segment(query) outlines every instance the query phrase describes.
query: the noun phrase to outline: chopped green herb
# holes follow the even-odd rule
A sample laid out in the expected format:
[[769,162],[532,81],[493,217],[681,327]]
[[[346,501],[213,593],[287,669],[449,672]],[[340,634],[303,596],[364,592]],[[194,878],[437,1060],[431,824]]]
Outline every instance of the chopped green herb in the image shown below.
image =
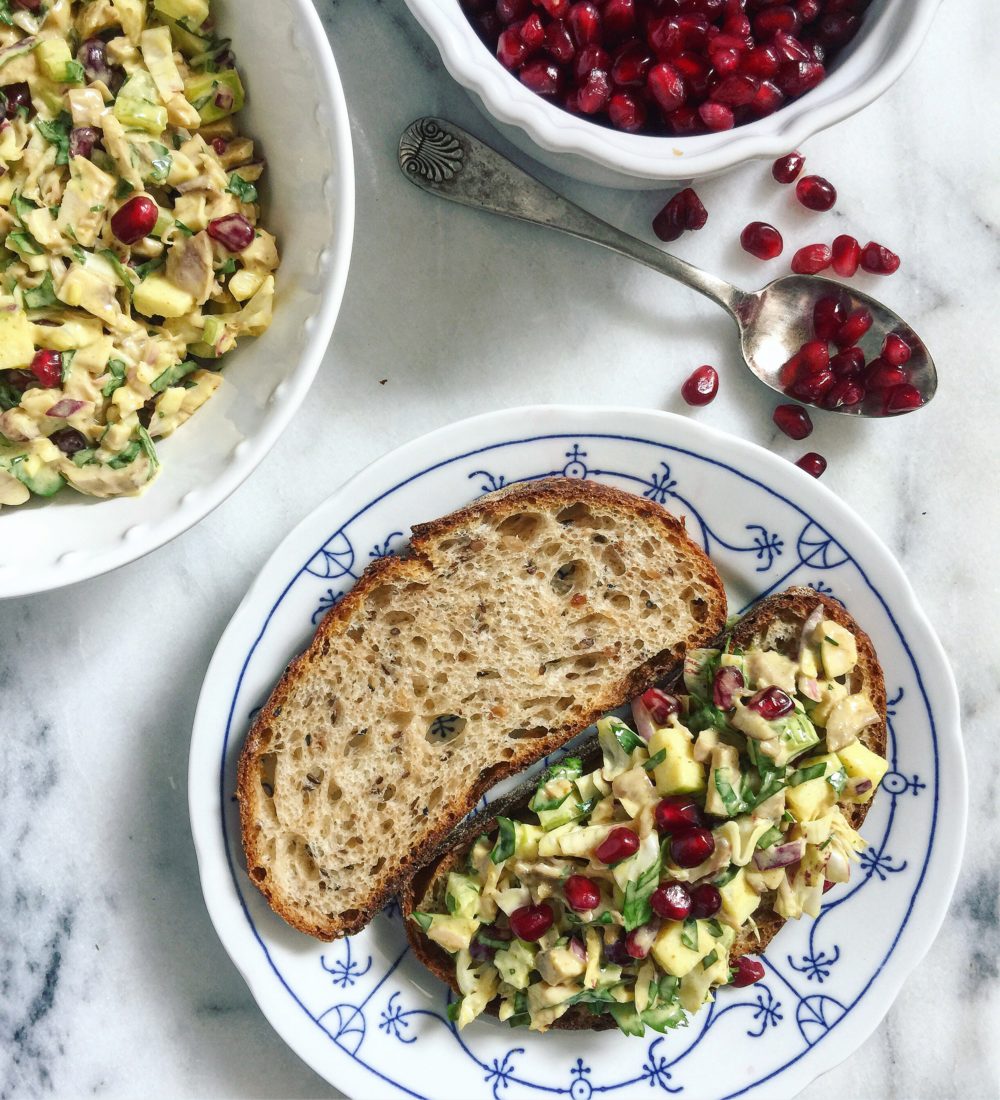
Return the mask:
[[19,192],[15,192],[12,197],[11,202],[11,207],[22,227],[26,227],[25,217],[38,208],[35,203],[27,199]]
[[651,771],[663,763],[666,758],[666,749],[662,748],[641,766],[647,771]]
[[689,917],[683,922],[683,926],[680,938],[682,943],[691,950],[697,950],[698,946],[698,932],[697,921],[693,918]]
[[830,836],[822,843],[818,847],[819,850],[824,850],[832,841],[834,837]]
[[729,781],[722,773],[728,772],[729,768],[717,768],[714,773],[715,779],[715,786],[729,816],[734,817],[747,809],[745,802],[737,795]]
[[158,270],[166,264],[166,255],[162,255],[137,266],[135,270],[139,277],[144,280],[148,275]]
[[152,182],[161,183],[166,181],[172,166],[172,155],[166,147],[156,142],[151,142],[150,147],[155,155],[152,160],[149,178]]
[[432,915],[421,911],[414,911],[411,918],[420,926],[423,931],[427,931],[432,923]]
[[723,929],[720,923],[717,919],[713,918],[705,922],[710,933],[716,938],[721,938],[723,934]]
[[22,255],[39,255],[43,254],[43,250],[34,239],[31,235],[26,232],[16,232],[8,234],[6,244]]
[[56,120],[50,122],[42,119],[35,119],[35,126],[46,141],[57,147],[55,162],[58,166],[68,164],[69,154],[70,132],[72,128],[72,121],[71,116],[63,110]]
[[216,273],[222,275],[229,275],[234,273],[237,268],[236,262],[231,256],[218,268],[216,269]]
[[185,224],[179,220],[175,219],[175,225],[181,233],[189,237],[194,235],[194,231]]
[[20,404],[21,396],[20,391],[6,383],[0,383],[0,411],[5,411],[16,407]]
[[258,199],[258,193],[254,184],[244,180],[236,171],[229,176],[229,184],[226,190],[237,197],[242,203],[256,203]]
[[718,951],[713,948],[713,951],[702,960],[702,968],[707,970],[711,966],[718,961]]
[[138,439],[134,440],[114,458],[108,464],[111,469],[121,469],[131,464],[138,456],[141,449],[141,445]]
[[130,294],[134,289],[134,282],[131,271],[122,262],[119,256],[113,251],[109,249],[103,249],[99,254],[109,262],[124,285]]
[[838,795],[842,792],[847,783],[848,778],[845,770],[841,767],[826,777],[827,781]]
[[789,780],[789,785],[794,787],[813,779],[824,775],[826,768],[826,764],[822,762],[796,770],[791,776]]
[[793,814],[786,809],[782,815],[782,820],[791,823],[795,823],[796,819]]
[[24,302],[27,309],[43,309],[56,304],[58,300],[55,294],[51,272],[46,272],[42,282],[39,286],[25,291],[23,295]]
[[133,185],[127,180],[123,178],[119,180],[116,188],[115,195],[116,199],[121,199],[133,192],[135,189]]
[[73,464],[79,467],[91,464],[96,461],[94,448],[86,448],[74,453],[72,457]]
[[626,884],[622,911],[625,930],[630,931],[648,922],[652,917],[651,897],[658,885],[661,866],[659,855],[654,863],[645,869],[635,881],[630,881]]
[[828,643],[838,648],[839,648],[839,643],[834,639],[827,635],[824,635],[824,640]]
[[117,359],[110,359],[107,365],[107,370],[111,377],[109,381],[105,384],[102,390],[103,397],[109,397],[119,388],[125,383],[126,365],[124,361]]
[[85,73],[84,66],[79,62],[75,60],[70,60],[66,65],[63,78],[63,83],[78,85],[84,83],[85,77]]
[[501,816],[497,818],[498,832],[497,839],[490,853],[490,860],[495,864],[501,863],[514,854],[516,836],[514,823],[508,818]]
[[89,208],[90,212],[102,212],[106,207],[102,204],[97,204]]
[[732,863],[724,872],[713,881],[714,886],[721,888],[726,885],[736,877],[741,868]]
[[13,21],[10,6],[10,0],[0,0],[0,22],[8,26],[13,26]]
[[140,425],[138,429],[138,437],[140,445],[147,458],[152,469],[154,470],[159,467],[159,462],[155,447],[151,438],[146,428]]
[[87,257],[86,252],[77,244],[71,245],[71,252],[76,262],[82,266],[85,266]]
[[766,849],[772,846],[782,839],[783,834],[779,828],[772,827],[759,838],[756,845],[756,849]]
[[630,755],[636,748],[644,747],[645,743],[632,729],[621,722],[615,722],[612,727],[612,731],[621,748]]
[[69,380],[72,362],[77,353],[75,349],[62,352],[61,357],[61,369],[60,382],[64,385]]

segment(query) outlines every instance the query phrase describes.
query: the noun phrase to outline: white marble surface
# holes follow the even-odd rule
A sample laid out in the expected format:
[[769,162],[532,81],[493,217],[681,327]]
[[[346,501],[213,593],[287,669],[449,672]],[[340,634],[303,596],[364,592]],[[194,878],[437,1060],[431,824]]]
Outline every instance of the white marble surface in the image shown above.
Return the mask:
[[[199,891],[185,801],[188,737],[200,681],[217,639],[255,573],[288,528],[355,469],[404,440],[468,414],[529,402],[618,403],[678,410],[681,379],[700,362],[715,362],[723,376],[720,399],[695,416],[793,457],[805,449],[772,431],[768,394],[740,372],[729,322],[708,303],[652,274],[578,243],[435,202],[405,183],[394,166],[397,134],[418,113],[441,113],[493,140],[490,129],[444,71],[400,0],[374,4],[319,1],[342,71],[354,121],[359,195],[355,256],[343,311],[323,370],[293,428],[248,483],[198,528],[141,562],[70,590],[0,604],[0,701],[4,758],[0,778],[0,1096],[321,1097],[336,1095],[272,1033],[212,932]],[[846,229],[899,247],[904,270],[877,287],[925,336],[938,361],[943,385],[932,410],[897,422],[873,424],[823,417],[810,443],[831,460],[826,482],[865,518],[902,561],[956,668],[962,696],[972,789],[971,842],[946,926],[875,1034],[851,1059],[808,1090],[813,1100],[1000,1096],[1000,889],[995,712],[989,709],[999,679],[991,628],[1000,614],[995,556],[1000,528],[995,354],[1000,158],[987,107],[1000,99],[996,67],[984,69],[982,46],[1000,37],[1000,9],[946,3],[920,56],[901,82],[866,112],[806,144],[810,167],[833,178],[842,196],[835,212],[820,219],[799,209],[758,164],[698,188],[711,212],[708,228],[676,245],[677,253],[753,285],[765,273],[734,244],[741,225],[757,216],[778,222],[794,245]],[[566,185],[566,192],[610,220],[643,236],[662,198]]]

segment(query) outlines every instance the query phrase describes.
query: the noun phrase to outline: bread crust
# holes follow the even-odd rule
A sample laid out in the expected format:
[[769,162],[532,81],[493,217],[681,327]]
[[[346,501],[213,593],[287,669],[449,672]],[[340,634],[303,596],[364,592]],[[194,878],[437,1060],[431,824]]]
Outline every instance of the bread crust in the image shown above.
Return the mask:
[[[883,674],[873,643],[842,604],[809,588],[795,587],[761,600],[729,631],[723,632],[713,643],[720,648],[728,637],[736,647],[751,648],[783,624],[795,629],[792,636],[797,640],[806,621],[820,605],[825,616],[852,632],[857,642],[858,662],[852,678],[852,689],[866,691],[881,720],[864,730],[861,739],[867,748],[885,758],[887,741],[886,696]],[[432,883],[457,867],[471,838],[494,830],[497,815],[512,815],[524,810],[536,786],[533,779],[491,806],[491,818],[470,823],[455,839],[454,846],[440,853],[436,862],[428,864],[401,889],[400,900],[406,934],[417,960],[459,995],[452,957],[426,936],[411,916]],[[760,909],[754,916],[758,935],[748,932],[739,935],[730,953],[731,962],[746,954],[763,954],[786,920],[771,909]],[[575,1006],[553,1024],[553,1028],[603,1030],[617,1026],[606,1016],[595,1016],[582,1006]],[[859,830],[874,799],[867,803],[843,809],[852,827]],[[585,772],[598,767],[603,754],[594,743],[581,753]],[[667,691],[678,689],[682,675],[680,670],[662,684]],[[498,998],[486,1010],[496,1016],[499,1006]],[[790,644],[785,655],[792,656]],[[782,650],[780,643],[772,647]]]
[[354,586],[324,617],[309,648],[290,663],[248,733],[239,759],[236,791],[241,813],[241,835],[249,876],[275,912],[296,929],[325,941],[359,932],[420,867],[435,856],[459,823],[471,812],[483,794],[506,777],[516,775],[581,732],[603,714],[635,697],[681,664],[686,646],[678,645],[633,668],[616,682],[605,684],[587,711],[571,722],[553,728],[548,736],[525,741],[509,760],[497,761],[448,804],[437,827],[427,831],[418,847],[408,853],[397,871],[373,886],[366,899],[346,915],[325,919],[316,918],[271,888],[269,880],[257,872],[266,865],[267,857],[260,847],[256,799],[260,798],[260,762],[270,745],[272,730],[296,685],[309,678],[314,658],[340,639],[363,609],[366,597],[385,580],[424,580],[432,568],[426,549],[430,543],[476,519],[509,515],[525,508],[553,508],[583,504],[608,507],[661,528],[673,543],[680,539],[697,574],[713,596],[701,632],[686,640],[689,649],[704,645],[724,623],[726,600],[722,582],[708,556],[686,534],[683,521],[652,501],[596,482],[557,477],[508,486],[442,518],[413,526],[409,548],[404,555],[375,559],[364,571]]

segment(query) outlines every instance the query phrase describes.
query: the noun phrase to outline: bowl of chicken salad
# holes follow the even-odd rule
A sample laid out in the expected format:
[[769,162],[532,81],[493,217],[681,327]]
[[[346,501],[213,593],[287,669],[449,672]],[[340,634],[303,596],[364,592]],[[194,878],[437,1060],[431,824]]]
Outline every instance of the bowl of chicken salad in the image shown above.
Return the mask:
[[[353,230],[353,165],[346,105],[328,40],[309,0],[275,0],[267,5],[204,0],[0,0],[0,532],[0,597],[45,590],[103,573],[154,549],[199,520],[230,494],[263,458],[303,399],[327,345],[346,282]],[[284,105],[290,101],[310,126],[289,127]]]

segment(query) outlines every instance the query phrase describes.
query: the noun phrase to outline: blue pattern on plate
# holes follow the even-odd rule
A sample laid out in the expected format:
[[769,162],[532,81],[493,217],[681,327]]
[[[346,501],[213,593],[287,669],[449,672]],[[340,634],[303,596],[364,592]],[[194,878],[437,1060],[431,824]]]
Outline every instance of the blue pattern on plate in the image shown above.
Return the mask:
[[[919,869],[889,851],[899,798],[919,796],[929,783],[900,769],[893,719],[905,696],[901,687],[889,704],[889,770],[884,788],[890,804],[884,831],[861,858],[862,878],[833,890],[810,928],[808,950],[799,957],[766,958],[767,979],[745,990],[728,990],[691,1020],[690,1027],[653,1038],[640,1060],[629,1043],[615,1061],[622,1075],[595,1082],[593,1070],[579,1056],[560,1085],[536,1075],[525,1046],[512,1046],[501,1056],[480,1058],[470,1046],[470,1032],[460,1034],[447,1017],[448,992],[438,1009],[408,1007],[405,990],[386,986],[408,953],[405,946],[358,999],[339,1000],[318,1014],[308,1009],[279,969],[250,914],[242,890],[242,870],[234,864],[225,815],[222,823],[232,870],[248,921],[275,974],[309,1019],[322,1028],[338,1048],[383,1081],[412,1096],[423,1095],[393,1077],[391,1063],[378,1065],[366,1055],[370,1020],[376,1022],[375,1030],[407,1047],[426,1034],[416,1023],[442,1029],[454,1043],[454,1050],[477,1067],[488,1093],[497,1099],[515,1085],[524,1094],[548,1093],[586,1100],[595,1092],[618,1092],[642,1084],[669,1094],[684,1092],[683,1064],[718,1023],[730,1013],[749,1012],[747,1036],[758,1041],[771,1031],[796,1028],[801,1049],[782,1066],[728,1095],[735,1096],[767,1081],[809,1052],[860,1000],[886,960],[874,965],[863,989],[847,1004],[831,994],[815,992],[850,953],[850,943],[817,942],[824,929],[824,918],[868,889],[877,889],[891,878],[906,874],[914,882],[905,915],[886,957],[894,950],[923,879],[933,840],[937,809],[937,735],[917,667],[885,601],[843,547],[798,506],[745,473],[709,457],[647,439],[627,441],[722,467],[788,505],[802,519],[800,528],[782,533],[756,521],[729,530],[730,517],[708,519],[684,494],[667,461],[645,472],[601,469],[589,465],[600,441],[626,438],[609,434],[580,437],[554,436],[543,438],[566,441],[562,467],[512,478],[496,468],[467,468],[463,476],[485,494],[513,483],[553,476],[590,477],[628,485],[648,498],[685,513],[707,553],[726,556],[747,555],[762,583],[753,600],[793,583],[809,583],[817,592],[833,593],[827,574],[852,564],[884,608],[910,660],[932,733],[935,769],[932,784],[935,793],[927,852]],[[293,585],[308,576],[342,583],[318,593],[313,623],[339,601],[357,578],[357,556],[349,530],[368,510],[401,487],[442,467],[477,458],[474,451],[410,476],[346,521],[309,559],[281,594],[247,655],[244,672],[272,616]],[[322,967],[345,993],[367,975],[376,976],[371,955],[362,966],[354,957],[350,938],[320,957]],[[219,789],[226,790],[226,757],[240,686],[236,685],[223,750]],[[368,558],[387,556],[403,533],[394,530],[368,552]],[[497,455],[526,443],[538,444],[537,439],[508,441],[481,449]],[[387,917],[398,924],[398,907],[388,907]]]

